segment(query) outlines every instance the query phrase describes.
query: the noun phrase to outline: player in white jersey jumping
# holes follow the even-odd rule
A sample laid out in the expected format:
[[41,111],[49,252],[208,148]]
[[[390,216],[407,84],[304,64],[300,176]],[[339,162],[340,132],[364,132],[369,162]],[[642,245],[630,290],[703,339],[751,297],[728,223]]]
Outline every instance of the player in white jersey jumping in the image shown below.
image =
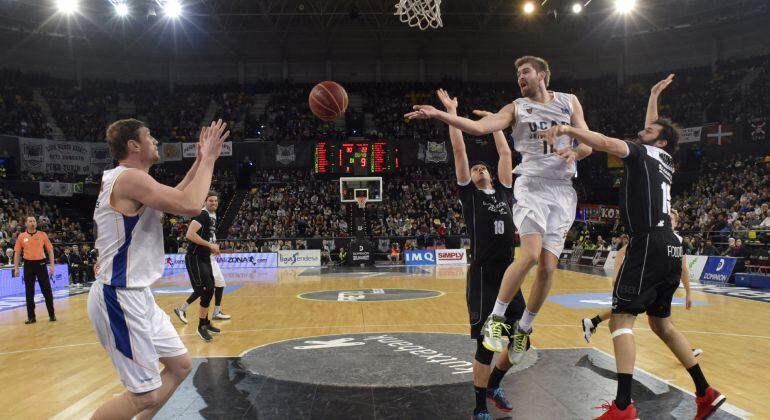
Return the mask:
[[509,303],[520,289],[525,277],[533,266],[538,265],[535,282],[527,300],[527,307],[520,321],[515,324],[508,354],[512,364],[520,363],[528,346],[532,323],[548,294],[566,235],[574,220],[577,203],[577,196],[570,179],[576,174],[576,161],[591,155],[591,148],[584,145],[575,145],[570,137],[561,136],[552,148],[538,136],[555,125],[570,125],[587,130],[581,105],[574,95],[547,90],[551,73],[548,63],[540,57],[525,56],[516,60],[518,81],[522,97],[505,106],[498,112],[476,121],[449,114],[428,105],[414,105],[414,111],[404,115],[410,119],[435,118],[472,135],[488,134],[511,126],[515,150],[521,154],[522,162],[513,171],[517,176],[514,188],[513,218],[521,239],[520,254],[506,270],[495,306],[484,327],[484,346],[491,350],[501,351],[506,343],[503,331],[509,329],[504,315]]
[[[94,412],[93,419],[150,419],[158,412],[191,370],[191,358],[167,315],[155,302],[150,286],[161,277],[164,263],[163,233],[161,219],[163,212],[192,216],[197,215],[210,187],[214,164],[229,133],[221,120],[203,129],[200,136],[197,159],[182,181],[175,187],[159,184],[148,174],[150,167],[159,160],[157,142],[143,123],[134,119],[118,120],[109,126],[106,135],[112,156],[120,165],[104,172],[94,215],[96,231],[96,247],[100,257],[96,280],[89,293],[87,307],[89,316],[100,341],[110,357],[127,391],[111,399]],[[159,368],[159,362],[164,365],[163,372]]]

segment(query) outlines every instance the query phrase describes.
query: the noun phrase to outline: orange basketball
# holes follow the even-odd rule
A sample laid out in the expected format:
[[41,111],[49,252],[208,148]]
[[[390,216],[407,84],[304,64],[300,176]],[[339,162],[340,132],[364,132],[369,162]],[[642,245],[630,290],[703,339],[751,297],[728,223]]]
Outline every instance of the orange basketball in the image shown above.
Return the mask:
[[314,86],[310,93],[308,101],[311,110],[315,116],[324,121],[331,121],[341,117],[345,113],[349,103],[347,93],[341,85],[333,81],[323,81]]

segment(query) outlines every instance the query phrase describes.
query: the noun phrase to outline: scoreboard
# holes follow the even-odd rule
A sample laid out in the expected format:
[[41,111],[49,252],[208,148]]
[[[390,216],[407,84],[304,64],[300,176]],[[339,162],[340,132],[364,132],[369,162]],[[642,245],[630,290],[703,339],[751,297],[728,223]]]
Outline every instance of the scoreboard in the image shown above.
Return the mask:
[[396,172],[399,168],[398,149],[396,145],[383,142],[363,142],[359,141],[351,142],[332,142],[320,141],[316,143],[314,154],[314,170],[316,174],[334,174],[356,176],[377,175]]

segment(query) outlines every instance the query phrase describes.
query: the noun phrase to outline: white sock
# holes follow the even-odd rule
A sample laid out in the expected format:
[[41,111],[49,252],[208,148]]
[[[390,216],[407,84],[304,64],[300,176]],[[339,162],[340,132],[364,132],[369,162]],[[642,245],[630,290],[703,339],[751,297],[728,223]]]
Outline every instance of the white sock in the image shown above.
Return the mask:
[[504,302],[496,298],[496,302],[492,312],[492,315],[500,316],[501,317],[505,317],[505,313],[509,304],[508,302]]
[[179,309],[183,311],[185,311],[187,309],[188,305],[187,301],[183,302],[183,304],[179,306]]
[[526,308],[519,323],[519,329],[525,332],[531,330],[532,323],[537,315],[537,312],[532,312],[527,309]]
[[215,306],[215,310],[214,313],[215,315],[221,313],[221,306]]

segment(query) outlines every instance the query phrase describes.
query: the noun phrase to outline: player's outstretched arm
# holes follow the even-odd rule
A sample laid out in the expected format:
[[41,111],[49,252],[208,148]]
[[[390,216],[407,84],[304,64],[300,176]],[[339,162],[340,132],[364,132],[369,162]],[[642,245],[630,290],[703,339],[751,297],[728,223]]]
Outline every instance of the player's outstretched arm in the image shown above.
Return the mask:
[[[501,184],[507,187],[511,187],[513,183],[512,166],[512,152],[505,136],[502,130],[498,130],[493,133],[494,142],[499,156],[498,165],[498,178]],[[494,113],[481,110],[474,110],[473,113],[483,118]]]
[[[584,112],[581,104],[575,95],[571,95],[571,102],[573,110],[571,118],[571,125],[580,129],[589,130],[589,129],[585,121]],[[581,143],[573,149],[575,153],[574,160],[581,160],[591,155],[592,149],[585,144]]]
[[[556,137],[566,135],[578,140],[581,143],[586,145],[594,150],[601,151],[623,158],[627,157],[629,153],[629,148],[625,141],[618,139],[609,137],[599,133],[565,125],[559,125],[552,127],[545,132],[544,136],[549,144],[553,144]],[[562,154],[558,149],[556,153]]]
[[669,74],[666,79],[660,81],[652,87],[649,99],[645,119],[645,123],[644,127],[648,127],[659,118],[658,109],[658,100],[660,95],[673,80],[675,74]]
[[[200,137],[199,138],[199,142],[196,147],[197,151],[196,155],[196,159],[191,167],[188,171],[183,179],[174,188],[178,190],[182,190],[192,181],[199,166],[201,158],[200,145]],[[204,135],[203,134],[205,127],[201,129],[200,136]]]
[[416,119],[426,119],[435,118],[447,124],[457,128],[466,133],[477,136],[485,134],[489,134],[507,128],[515,122],[515,105],[511,103],[502,108],[499,112],[490,115],[477,121],[451,114],[447,112],[441,111],[430,105],[415,105],[412,111],[403,116],[411,120]]
[[[449,125],[449,134],[453,152],[454,158],[456,178],[458,183],[465,184],[470,180],[470,172],[466,148],[464,143],[464,139],[462,131],[456,127]],[[457,111],[458,101],[456,97],[452,98],[444,89],[439,89],[437,92],[438,97],[450,115],[457,115]]]
[[205,129],[205,134],[201,136],[200,147],[202,158],[191,182],[181,190],[158,183],[146,172],[134,169],[127,170],[117,178],[113,187],[113,199],[118,201],[125,200],[130,200],[163,212],[191,216],[199,215],[202,206],[210,187],[215,162],[219,155],[223,143],[229,136],[230,132],[226,131],[226,125],[221,119]]

